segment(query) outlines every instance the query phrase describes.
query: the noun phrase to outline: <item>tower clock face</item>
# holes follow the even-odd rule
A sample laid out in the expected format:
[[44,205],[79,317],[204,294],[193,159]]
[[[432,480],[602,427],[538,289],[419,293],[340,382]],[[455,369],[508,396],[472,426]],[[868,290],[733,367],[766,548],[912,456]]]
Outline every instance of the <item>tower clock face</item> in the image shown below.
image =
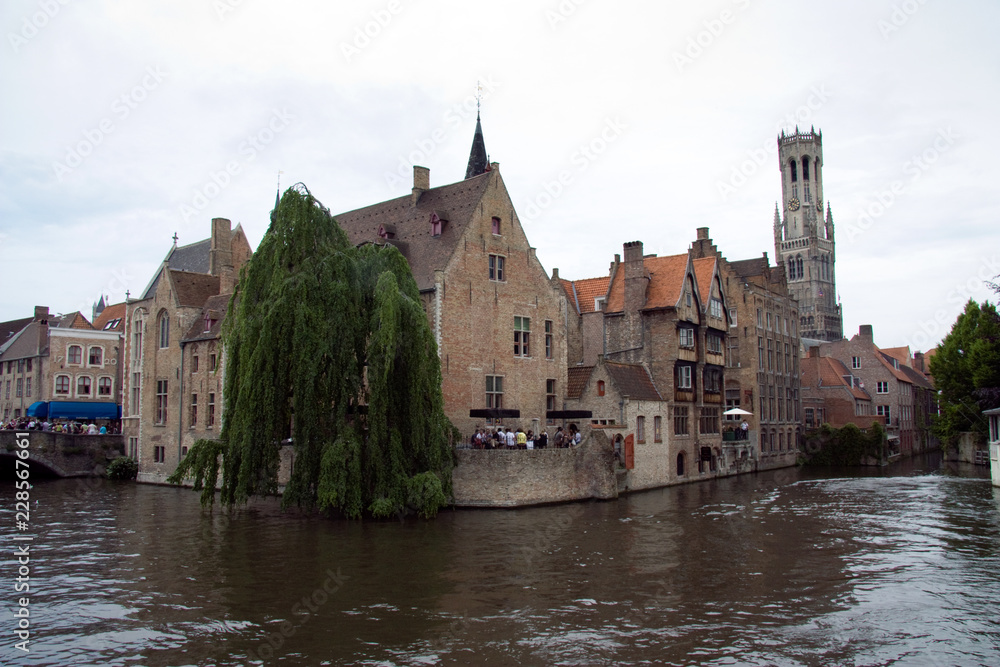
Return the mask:
[[788,202],[788,206],[789,210],[794,211],[798,210],[800,206],[800,202],[796,197],[792,197]]

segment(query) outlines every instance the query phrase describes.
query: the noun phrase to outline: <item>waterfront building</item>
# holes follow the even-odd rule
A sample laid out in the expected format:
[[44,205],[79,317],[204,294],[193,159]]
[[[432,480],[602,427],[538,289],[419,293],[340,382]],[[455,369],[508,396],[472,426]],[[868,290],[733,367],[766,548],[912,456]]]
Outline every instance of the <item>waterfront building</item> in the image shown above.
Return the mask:
[[778,138],[779,165],[781,173],[782,203],[775,207],[773,226],[776,262],[785,269],[790,295],[798,302],[801,337],[827,341],[840,340],[843,336],[841,307],[837,299],[835,273],[836,250],[832,210],[827,202],[824,218],[822,132],[799,132],[797,127],[793,135],[781,134]]
[[1000,487],[1000,408],[996,408],[989,410],[983,412],[984,416],[988,419],[989,437],[989,452],[992,486]]
[[118,366],[121,343],[121,332],[116,330],[98,330],[79,312],[62,315],[50,315],[48,306],[35,306],[33,317],[0,324],[0,331],[5,339],[0,345],[0,415],[4,421],[27,416],[43,418],[91,420],[116,420],[120,413],[118,400],[120,381]]
[[808,431],[819,427],[825,423],[837,429],[852,423],[862,429],[868,429],[875,421],[884,426],[887,418],[876,414],[871,394],[864,388],[862,380],[836,358],[819,356],[819,347],[811,347],[808,351],[808,356],[800,360],[804,422],[804,428]]
[[741,422],[745,419],[754,438],[754,448],[748,453],[758,471],[796,464],[802,437],[799,354],[800,311],[794,297],[790,293],[783,266],[771,266],[766,252],[761,257],[732,261],[727,260],[712,242],[708,228],[699,228],[690,252],[697,258],[715,258],[718,263],[721,282],[729,309],[729,327],[726,353],[725,411],[737,409],[752,413],[726,415],[724,421],[724,443],[742,457],[742,444],[736,440]]
[[125,366],[126,384],[123,405],[123,428],[128,454],[139,461],[139,481],[162,482],[174,470],[192,442],[199,437],[218,437],[221,422],[224,355],[218,340],[218,332],[239,271],[251,256],[251,249],[240,224],[233,229],[229,220],[215,217],[211,222],[211,237],[189,245],[177,246],[176,240],[148,285],[139,297],[128,301],[125,316]]
[[890,454],[899,454],[906,456],[923,451],[938,444],[930,433],[930,420],[935,411],[935,394],[933,386],[923,373],[913,367],[914,363],[908,348],[879,349],[874,342],[873,326],[861,325],[859,333],[850,339],[823,343],[818,346],[818,355],[837,359],[849,370],[852,378],[857,378],[857,386],[871,396],[875,415],[884,418],[888,437]]
[[481,125],[478,119],[465,180],[431,188],[429,168],[414,166],[413,188],[410,194],[334,216],[354,244],[374,243],[394,245],[408,261],[437,344],[440,357],[445,414],[462,433],[469,436],[478,426],[501,425],[537,431],[556,422],[547,413],[558,411],[566,389],[566,298],[560,289],[552,285],[522,227],[496,162],[487,161]]

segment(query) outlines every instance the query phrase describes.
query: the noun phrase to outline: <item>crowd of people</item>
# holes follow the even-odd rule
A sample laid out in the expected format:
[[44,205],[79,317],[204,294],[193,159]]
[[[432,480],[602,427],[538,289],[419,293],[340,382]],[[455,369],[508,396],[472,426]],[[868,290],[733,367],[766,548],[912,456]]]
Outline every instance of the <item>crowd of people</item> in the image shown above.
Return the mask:
[[89,423],[69,420],[65,421],[56,421],[50,422],[46,419],[38,419],[31,417],[20,417],[0,424],[0,428],[10,430],[33,430],[80,435],[116,435],[120,433],[120,428],[114,421],[99,426],[93,422]]
[[567,448],[579,444],[582,440],[582,435],[575,424],[570,424],[567,431],[558,426],[552,437],[543,429],[536,433],[529,429],[526,433],[522,428],[498,427],[492,429],[481,427],[476,429],[475,433],[469,438],[467,446],[474,449],[543,449],[548,447],[559,448]]

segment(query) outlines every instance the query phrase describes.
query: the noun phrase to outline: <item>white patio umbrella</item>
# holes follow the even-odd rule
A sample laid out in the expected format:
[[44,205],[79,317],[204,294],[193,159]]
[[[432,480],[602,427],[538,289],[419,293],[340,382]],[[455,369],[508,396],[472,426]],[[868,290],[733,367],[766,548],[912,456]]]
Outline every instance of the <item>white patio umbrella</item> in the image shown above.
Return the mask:
[[753,413],[743,410],[739,408],[733,408],[724,412],[723,415],[752,415]]

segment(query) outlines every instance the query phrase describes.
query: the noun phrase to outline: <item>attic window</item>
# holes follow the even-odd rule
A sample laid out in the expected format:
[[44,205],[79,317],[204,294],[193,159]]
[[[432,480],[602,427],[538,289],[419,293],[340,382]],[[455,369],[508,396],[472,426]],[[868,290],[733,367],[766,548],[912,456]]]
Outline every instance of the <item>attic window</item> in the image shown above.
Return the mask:
[[603,311],[606,303],[606,297],[595,297],[595,311]]
[[605,383],[602,379],[597,382],[597,392],[598,396],[605,396]]
[[391,240],[395,238],[395,230],[394,226],[390,225],[383,224],[379,226],[377,234],[380,239],[387,240]]
[[495,235],[500,235],[501,233],[500,218],[493,216],[492,219],[492,233]]
[[435,213],[432,213],[430,218],[431,228],[431,232],[432,236],[436,237],[441,235],[442,231],[443,223],[442,219]]
[[206,313],[204,320],[204,332],[210,332],[214,321],[212,318],[210,313]]

